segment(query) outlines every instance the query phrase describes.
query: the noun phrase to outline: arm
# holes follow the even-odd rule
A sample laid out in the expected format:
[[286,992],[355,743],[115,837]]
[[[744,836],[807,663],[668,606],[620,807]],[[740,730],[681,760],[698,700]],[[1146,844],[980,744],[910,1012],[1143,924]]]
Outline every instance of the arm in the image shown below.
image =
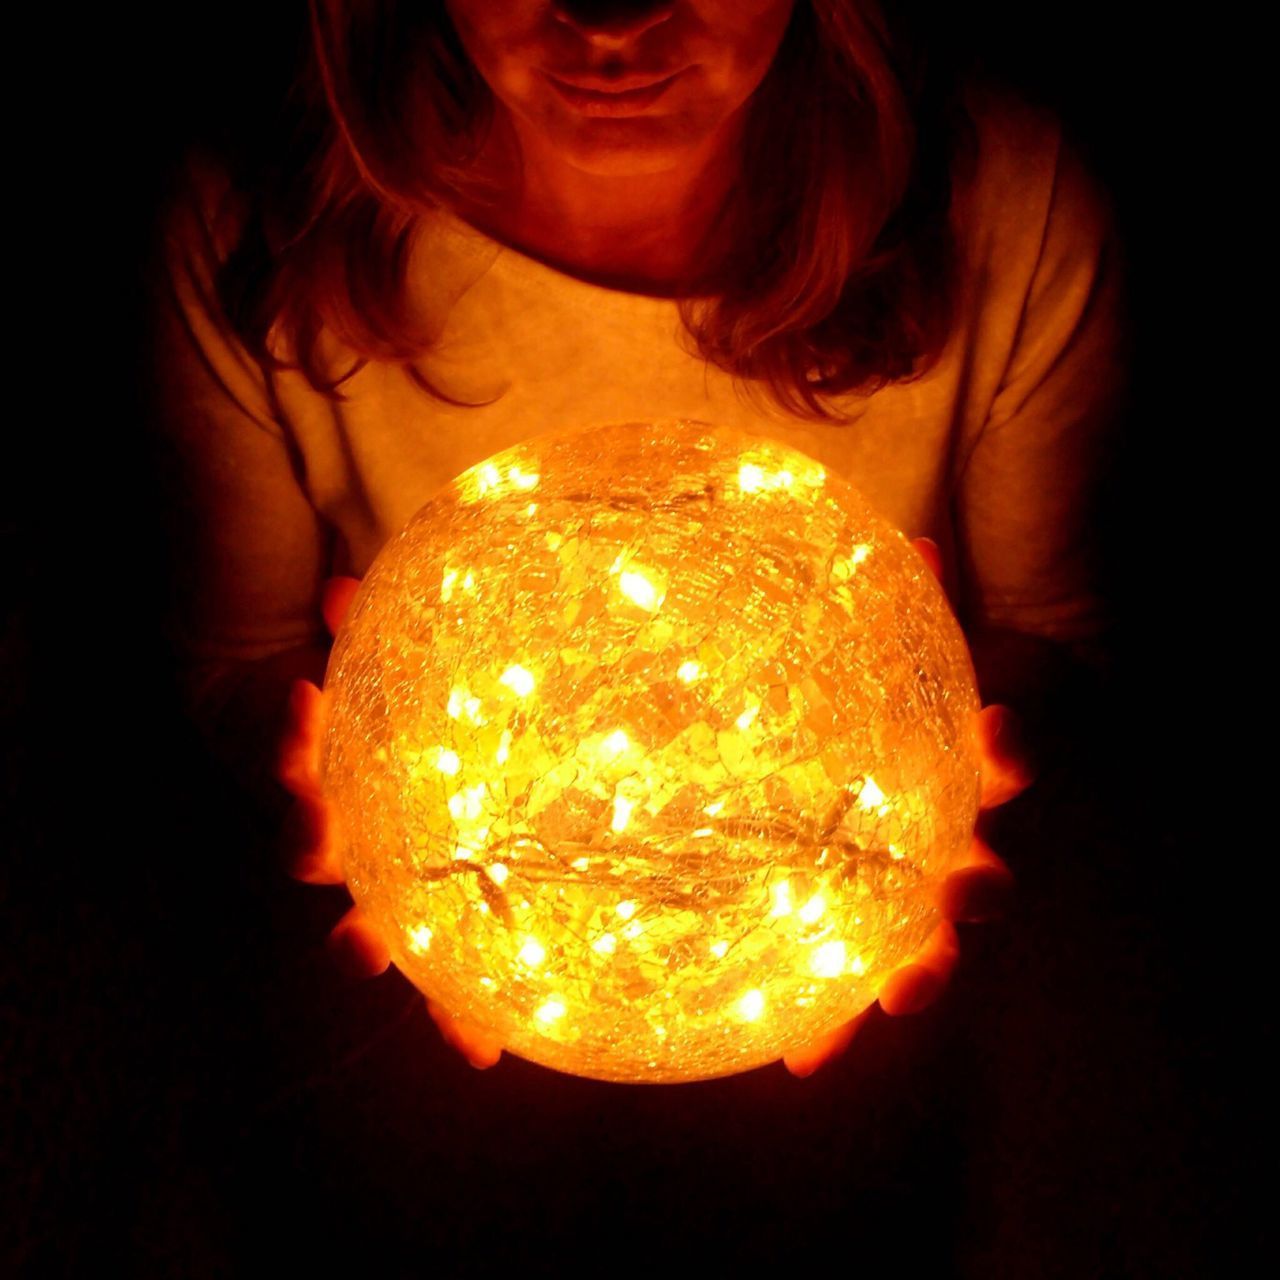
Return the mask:
[[167,520],[171,566],[167,611],[184,705],[216,755],[258,798],[274,803],[280,794],[269,779],[289,684],[296,678],[320,679],[328,646],[320,615],[320,588],[328,557],[326,530],[303,489],[292,440],[275,410],[267,378],[237,340],[215,302],[213,276],[222,251],[215,212],[219,201],[208,183],[175,199],[167,213],[154,282],[152,369],[154,442]]
[[[206,197],[171,209],[155,289],[153,360],[155,446],[166,499],[172,556],[170,626],[184,703],[215,754],[239,781],[274,814],[289,806],[286,851],[294,877],[313,883],[343,883],[333,816],[318,787],[323,675],[329,647],[327,624],[335,630],[354,592],[354,580],[336,580],[325,590],[330,558],[327,531],[306,493],[295,449],[263,373],[231,332],[214,301],[212,275],[222,248],[206,212],[213,202]],[[386,945],[354,906],[331,931],[327,947],[339,967],[360,976],[381,972],[391,961]],[[493,1065],[501,1050],[486,1033],[430,1006],[444,1036],[476,1066]]]
[[1037,260],[1024,297],[1012,350],[986,421],[957,467],[954,508],[961,575],[960,616],[970,640],[984,700],[1014,705],[1034,728],[1053,720],[1055,695],[1105,664],[1108,617],[1100,589],[1100,500],[1123,396],[1124,337],[1119,254],[1106,204],[1073,152],[1060,147]]

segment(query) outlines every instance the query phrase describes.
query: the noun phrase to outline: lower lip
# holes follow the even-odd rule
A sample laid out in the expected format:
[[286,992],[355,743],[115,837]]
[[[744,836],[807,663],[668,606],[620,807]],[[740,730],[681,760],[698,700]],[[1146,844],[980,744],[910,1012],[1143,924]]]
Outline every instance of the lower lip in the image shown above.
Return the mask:
[[642,114],[658,103],[682,72],[642,88],[615,92],[603,92],[578,88],[548,75],[550,83],[562,99],[581,114],[600,117],[623,117]]

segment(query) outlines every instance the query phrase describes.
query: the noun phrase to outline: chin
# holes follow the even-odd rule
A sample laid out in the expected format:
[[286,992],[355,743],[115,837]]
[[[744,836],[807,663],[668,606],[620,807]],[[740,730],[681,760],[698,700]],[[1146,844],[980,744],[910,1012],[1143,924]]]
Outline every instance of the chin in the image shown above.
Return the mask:
[[639,176],[669,171],[688,163],[708,141],[708,122],[685,110],[614,117],[588,117],[573,113],[557,102],[542,101],[536,109],[522,113],[540,136],[543,145],[549,144],[565,163],[582,172],[605,177]]
[[565,142],[562,152],[567,162],[581,171],[600,176],[638,176],[663,172],[680,167],[697,151],[696,143],[673,131],[627,128],[631,121],[609,121],[606,128],[579,130]]

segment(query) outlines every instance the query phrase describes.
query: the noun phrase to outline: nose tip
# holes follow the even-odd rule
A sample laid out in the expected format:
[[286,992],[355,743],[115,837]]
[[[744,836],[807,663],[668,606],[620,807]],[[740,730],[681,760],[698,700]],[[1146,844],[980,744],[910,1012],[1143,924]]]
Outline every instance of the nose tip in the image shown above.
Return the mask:
[[555,0],[553,8],[558,21],[573,28],[589,40],[600,42],[622,41],[635,38],[670,18],[675,7],[674,0]]

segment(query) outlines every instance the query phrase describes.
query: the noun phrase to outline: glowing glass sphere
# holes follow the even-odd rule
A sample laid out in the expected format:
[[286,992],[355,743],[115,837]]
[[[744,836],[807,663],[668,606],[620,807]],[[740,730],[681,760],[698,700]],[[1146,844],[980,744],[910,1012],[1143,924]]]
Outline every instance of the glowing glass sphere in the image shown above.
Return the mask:
[[351,892],[385,934],[399,968],[445,1009],[492,1030],[512,1052],[563,1071],[609,1080],[679,1081],[725,1075],[766,1063],[858,1014],[934,927],[933,890],[971,840],[979,790],[973,721],[978,705],[967,646],[938,585],[918,553],[845,482],[795,450],[694,422],[612,426],[545,437],[506,451],[467,471],[427,504],[376,559],[336,640],[326,680],[331,699],[324,763],[325,788],[341,814]]

